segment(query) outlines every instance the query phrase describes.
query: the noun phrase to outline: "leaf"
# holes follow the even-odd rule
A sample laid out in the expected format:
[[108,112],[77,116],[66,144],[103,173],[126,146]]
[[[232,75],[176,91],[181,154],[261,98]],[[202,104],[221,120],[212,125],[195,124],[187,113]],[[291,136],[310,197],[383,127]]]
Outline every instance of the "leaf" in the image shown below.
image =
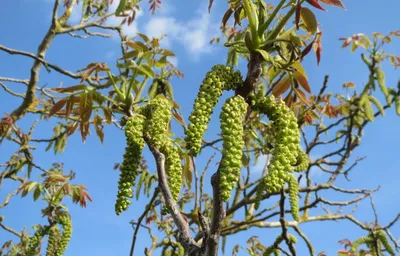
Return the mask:
[[49,116],[51,116],[58,112],[60,110],[64,107],[67,101],[68,100],[63,99],[61,100],[53,105],[53,106],[49,114]]
[[307,79],[301,72],[297,71],[293,73],[294,78],[295,78],[298,83],[306,92],[311,93],[311,90],[308,82]]
[[273,87],[272,93],[275,97],[279,97],[282,94],[286,92],[289,88],[292,82],[290,76],[287,75],[278,82],[274,88]]
[[297,1],[296,7],[295,20],[296,29],[299,30],[299,26],[301,14],[301,8],[302,10],[301,3],[300,1]]
[[267,51],[259,49],[256,49],[256,51],[260,53],[264,60],[265,61],[270,61],[271,57],[269,53]]
[[192,181],[193,177],[192,173],[193,169],[192,162],[190,157],[189,154],[186,153],[185,156],[185,160],[183,170],[183,175],[185,179],[185,181],[189,189],[191,189]]
[[36,186],[36,188],[33,194],[33,197],[34,201],[37,201],[38,197],[39,198],[41,194],[41,190],[40,186]]
[[151,67],[147,64],[141,64],[138,66],[141,71],[147,76],[151,78],[154,78],[154,72]]
[[208,12],[210,13],[214,0],[209,0]]
[[70,93],[74,92],[78,90],[82,90],[86,88],[87,86],[83,84],[79,84],[79,85],[72,86],[64,88],[53,88],[49,89],[49,91],[59,93]]
[[277,75],[281,73],[281,70],[277,68],[272,65],[270,66],[269,67],[268,71],[269,83],[271,84],[273,80],[277,77]]
[[106,121],[107,124],[111,124],[112,120],[112,112],[108,109],[103,108],[104,117]]
[[140,52],[136,50],[135,50],[128,52],[123,55],[124,56],[119,59],[125,60],[130,59],[135,57],[139,57],[138,56]]
[[310,52],[313,47],[314,43],[314,41],[313,41],[308,44],[310,45],[308,45],[302,50],[301,55],[301,60]]
[[318,0],[306,0],[309,4],[318,9],[325,11],[325,9],[319,4]]
[[319,0],[322,2],[326,4],[339,7],[344,8],[345,8],[341,0]]
[[180,116],[182,115],[179,115],[175,113],[174,112],[173,116],[176,121],[184,127],[185,127],[185,123],[182,117]]
[[162,53],[161,54],[165,56],[169,56],[173,57],[177,56],[171,51],[166,49],[162,49]]
[[317,61],[318,66],[319,64],[321,59],[322,47],[321,39],[322,35],[322,31],[319,31],[313,45],[314,51],[316,53]]
[[315,15],[310,9],[306,7],[302,7],[301,10],[301,18],[303,21],[305,25],[307,30],[310,34],[314,34],[316,32],[318,25],[317,20]]
[[150,40],[149,37],[144,34],[138,32],[135,34],[139,35],[147,44]]
[[310,104],[308,103],[306,95],[300,90],[296,88],[294,89],[297,96],[302,102],[308,106],[310,106]]
[[96,115],[93,121],[94,121],[94,125],[96,133],[100,140],[103,145],[104,138],[104,134],[102,122],[103,120],[100,116]]
[[242,160],[241,158],[242,164],[242,166],[247,167],[248,167],[250,160],[250,159],[247,154],[242,154]]
[[92,111],[92,104],[91,93],[84,93],[82,94],[81,94],[79,110],[80,114],[80,117],[83,123],[85,123],[89,121]]
[[124,10],[125,12],[126,2],[128,0],[120,0],[120,2],[115,12],[115,15],[118,16],[122,14],[123,14]]
[[225,13],[222,19],[222,23],[223,27],[225,27],[227,22],[233,13],[233,11],[230,7]]
[[342,86],[342,88],[355,88],[355,84],[352,82],[345,82]]
[[126,44],[126,45],[140,52],[144,51],[143,50],[143,49],[140,45],[135,42],[128,41],[124,43]]

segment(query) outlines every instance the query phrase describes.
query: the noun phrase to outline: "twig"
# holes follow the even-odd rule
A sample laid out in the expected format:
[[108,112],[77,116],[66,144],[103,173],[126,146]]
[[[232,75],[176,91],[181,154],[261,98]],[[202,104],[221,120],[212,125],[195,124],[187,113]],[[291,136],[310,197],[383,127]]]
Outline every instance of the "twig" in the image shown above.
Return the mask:
[[133,237],[131,246],[130,255],[131,256],[135,255],[133,254],[134,252],[137,235],[138,232],[141,225],[141,223],[151,208],[153,204],[159,193],[159,189],[157,188],[156,188],[150,201],[146,206],[144,211],[140,217],[139,216],[138,222],[133,225],[137,225],[136,226]]

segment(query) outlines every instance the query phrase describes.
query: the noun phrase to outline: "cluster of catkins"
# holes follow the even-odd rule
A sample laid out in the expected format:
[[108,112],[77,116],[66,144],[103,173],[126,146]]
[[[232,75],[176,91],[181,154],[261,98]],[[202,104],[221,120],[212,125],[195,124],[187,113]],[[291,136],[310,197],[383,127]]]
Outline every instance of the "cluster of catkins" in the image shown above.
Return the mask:
[[[271,151],[272,157],[271,161],[268,167],[268,173],[263,179],[257,192],[258,196],[257,198],[261,200],[261,194],[264,190],[268,193],[275,193],[279,191],[284,187],[285,183],[289,183],[289,191],[290,201],[292,208],[292,214],[295,220],[298,220],[298,183],[291,173],[295,171],[300,171],[306,169],[308,166],[308,157],[302,150],[300,146],[300,136],[297,123],[297,119],[294,114],[286,105],[283,100],[276,101],[273,95],[257,101],[252,100],[253,108],[267,115],[270,120],[275,131],[274,147]],[[259,200],[256,205],[256,208],[259,204]]]
[[[354,241],[351,245],[351,252],[356,252],[358,247],[364,244],[368,247],[372,256],[379,256],[383,246],[386,250],[391,256],[395,256],[396,255],[394,251],[392,246],[390,244],[385,233],[382,229],[381,229],[374,232],[370,232],[370,234],[369,235],[365,237],[361,237]],[[375,248],[377,244],[378,248]]]
[[135,184],[135,180],[138,172],[142,150],[145,144],[143,137],[143,132],[145,117],[139,114],[137,114],[131,117],[130,117],[126,124],[125,129],[125,133],[127,145],[124,155],[123,161],[120,168],[120,175],[118,187],[118,192],[117,199],[115,205],[115,211],[117,215],[120,215],[122,211],[126,210],[131,202],[130,202],[129,198],[133,198],[133,193],[132,188]]
[[198,155],[201,149],[202,138],[207,128],[207,124],[209,123],[211,115],[215,106],[218,102],[221,95],[224,90],[230,90],[235,89],[243,83],[241,75],[239,71],[234,71],[231,67],[222,65],[215,65],[206,75],[203,81],[194,104],[193,110],[189,118],[190,122],[188,128],[185,132],[186,136],[185,140],[187,144],[186,148],[187,148],[192,156]]
[[[278,245],[283,242],[284,239],[282,235],[279,235],[276,239],[273,245],[267,247],[263,254],[265,256],[271,256],[271,255],[275,256],[279,256],[280,254],[280,250],[278,249]],[[289,239],[293,244],[297,243],[297,238],[291,234],[287,234],[287,235]]]
[[169,128],[169,123],[172,115],[171,112],[171,103],[165,97],[158,97],[148,102],[144,110],[147,119],[145,123],[145,130],[149,136],[152,144],[157,148],[165,155],[165,163],[166,173],[168,176],[168,184],[174,199],[177,200],[179,195],[182,184],[182,167],[178,149],[174,146],[168,134]]
[[48,233],[49,227],[47,226],[38,226],[33,236],[29,238],[27,253],[26,251],[27,256],[32,256],[37,255],[37,248],[40,246],[42,238]]
[[52,256],[57,255],[58,249],[58,244],[60,241],[60,230],[58,226],[56,225],[52,225],[49,231],[48,242],[46,253],[46,256]]
[[[70,215],[67,212],[63,211],[59,212],[55,218],[55,222],[50,226],[39,226],[33,236],[29,238],[28,243],[28,248],[26,252],[26,256],[32,256],[36,255],[39,247],[44,236],[48,235],[48,240],[46,252],[46,256],[62,256],[67,248],[67,247],[72,235],[72,223]],[[60,229],[57,223],[61,226],[63,230],[60,236]]]
[[231,191],[237,184],[240,176],[240,172],[242,164],[242,154],[244,144],[243,137],[243,128],[242,121],[247,109],[247,104],[242,96],[238,95],[228,99],[223,106],[220,115],[220,124],[222,133],[223,147],[220,174],[220,194],[223,201],[229,200]]
[[182,170],[181,161],[178,149],[174,146],[169,136],[169,123],[172,115],[171,110],[172,106],[169,100],[164,97],[156,97],[148,102],[148,104],[138,110],[136,114],[129,118],[125,127],[125,132],[127,143],[123,161],[120,168],[121,172],[120,175],[117,199],[115,206],[116,215],[119,215],[128,208],[129,204],[131,203],[129,199],[133,197],[133,192],[132,188],[135,184],[135,180],[138,174],[140,163],[141,154],[145,144],[143,137],[147,135],[153,145],[165,155],[165,167],[169,186],[174,199],[177,200],[179,195],[182,183]]

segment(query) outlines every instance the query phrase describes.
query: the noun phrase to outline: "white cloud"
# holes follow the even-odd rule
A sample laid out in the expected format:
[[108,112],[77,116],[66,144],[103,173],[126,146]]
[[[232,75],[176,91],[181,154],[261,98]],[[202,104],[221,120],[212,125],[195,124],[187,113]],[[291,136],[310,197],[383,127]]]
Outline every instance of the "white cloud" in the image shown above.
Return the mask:
[[213,37],[218,34],[219,30],[217,25],[211,23],[211,15],[207,12],[199,12],[197,17],[186,22],[182,21],[178,21],[173,17],[152,17],[144,28],[146,35],[154,37],[159,37],[163,35],[167,35],[167,37],[161,41],[162,47],[169,47],[173,42],[175,43],[182,44],[191,56],[192,58],[197,59],[202,54],[211,52],[212,48],[208,41]]

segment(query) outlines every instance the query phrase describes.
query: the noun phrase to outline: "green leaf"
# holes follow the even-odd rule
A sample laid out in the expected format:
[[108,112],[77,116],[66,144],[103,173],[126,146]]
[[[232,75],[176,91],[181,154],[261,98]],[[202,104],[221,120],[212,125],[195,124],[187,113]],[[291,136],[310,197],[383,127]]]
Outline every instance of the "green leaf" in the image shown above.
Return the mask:
[[148,37],[144,34],[137,32],[136,34],[139,35],[147,44],[150,40],[149,37]]
[[33,194],[33,197],[34,201],[37,201],[41,194],[41,188],[38,184],[38,186],[36,186],[36,188]]
[[151,67],[147,64],[140,64],[138,67],[140,70],[141,71],[147,76],[151,78],[154,78],[154,72]]
[[125,10],[127,0],[120,0],[120,2],[115,12],[116,17],[117,16],[120,16]]
[[186,153],[185,156],[185,160],[183,170],[183,174],[187,185],[190,190],[191,188],[193,176],[192,172],[193,170],[192,162],[190,157],[189,154]]
[[315,15],[309,8],[305,7],[301,7],[301,18],[303,21],[305,25],[307,30],[310,34],[314,34],[317,30],[318,25],[317,20]]

